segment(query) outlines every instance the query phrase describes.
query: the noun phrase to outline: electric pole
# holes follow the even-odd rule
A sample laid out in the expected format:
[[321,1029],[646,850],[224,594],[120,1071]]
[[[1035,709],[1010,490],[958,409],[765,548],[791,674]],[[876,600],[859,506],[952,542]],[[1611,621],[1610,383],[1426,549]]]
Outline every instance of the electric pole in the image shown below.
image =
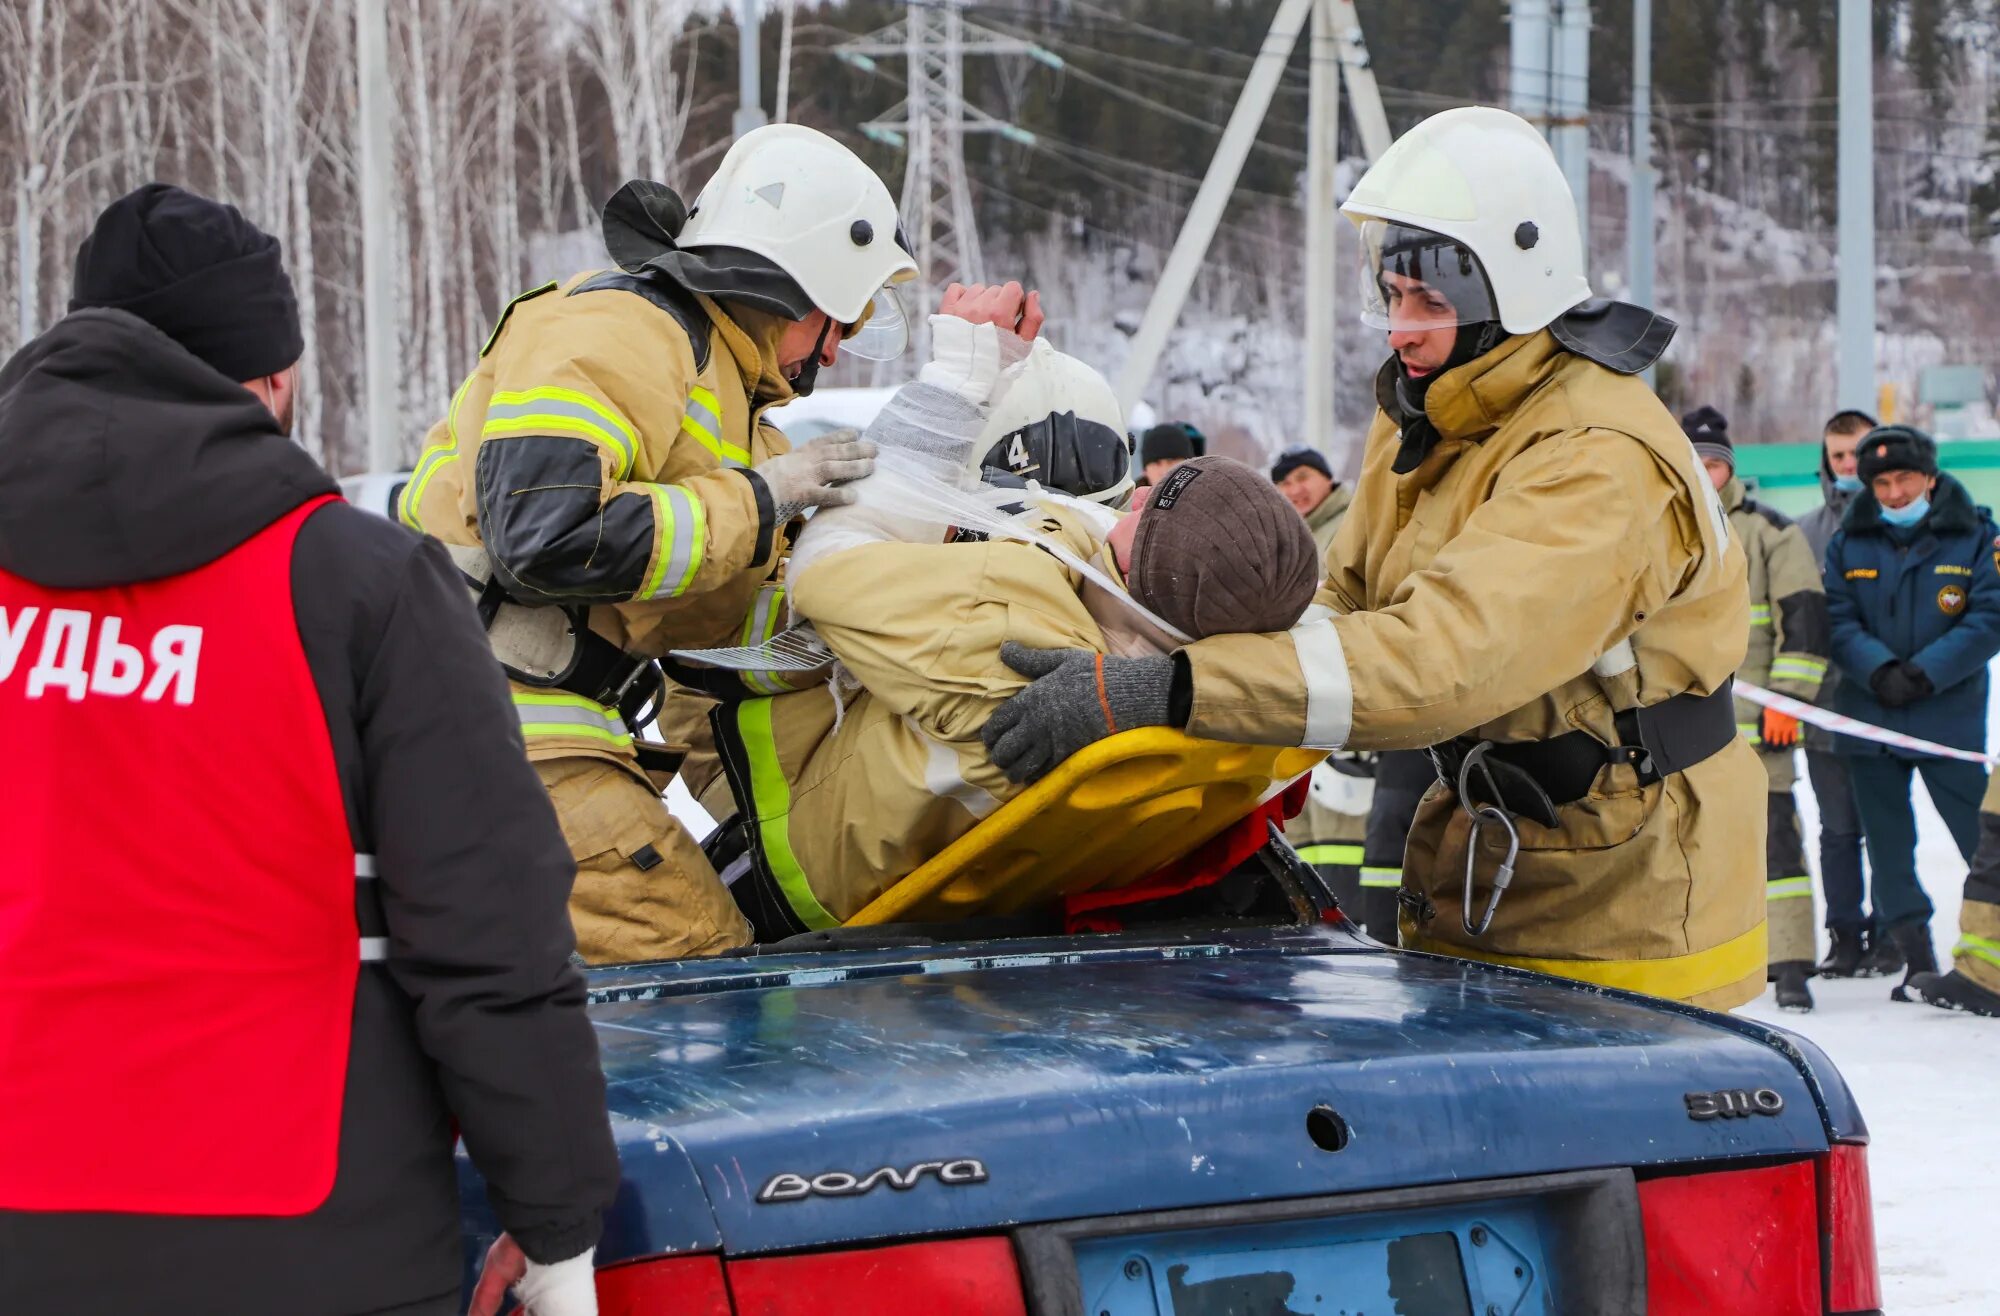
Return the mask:
[[[1651,121],[1651,0],[1633,0],[1632,91],[1630,162],[1627,223],[1628,257],[1628,299],[1639,307],[1654,307],[1655,236],[1654,213],[1655,178],[1652,162]],[[1649,386],[1656,385],[1656,369],[1650,365],[1642,375]]]
[[395,178],[390,120],[393,93],[388,64],[385,0],[358,0],[356,15],[363,263],[365,387],[368,471],[387,472],[399,469],[403,459],[397,401],[398,388],[394,194]]
[[[1119,401],[1130,413],[1152,378],[1299,36],[1309,24],[1316,33],[1309,105],[1307,214],[1309,279],[1316,279],[1307,290],[1308,330],[1304,361],[1308,432],[1331,435],[1334,302],[1338,280],[1331,252],[1334,219],[1331,162],[1324,166],[1324,187],[1312,161],[1333,151],[1338,89],[1342,81],[1364,153],[1372,164],[1390,145],[1389,130],[1353,0],[1283,0],[1276,12],[1159,279],[1117,381]],[[1338,71],[1320,61],[1319,33],[1329,38]]]
[[1837,397],[1839,407],[1874,413],[1880,405],[1875,393],[1875,241],[1873,155],[1872,20],[1870,0],[1840,0],[1838,32],[1837,322],[1838,326]]
[[910,288],[913,336],[921,342],[926,333],[928,312],[942,288],[953,282],[978,282],[984,274],[964,152],[966,134],[993,133],[1024,144],[1034,144],[1033,134],[967,103],[964,93],[964,61],[967,56],[1025,55],[1053,68],[1063,67],[1059,57],[1033,43],[989,30],[964,18],[961,0],[920,0],[907,6],[904,18],[873,34],[838,47],[834,53],[845,62],[872,73],[878,68],[873,56],[902,54],[906,63],[907,99],[879,118],[861,126],[865,136],[906,150],[906,169],[900,201],[902,223],[919,271]]
[[739,0],[738,18],[739,28],[739,106],[733,117],[733,136],[739,138],[769,122],[761,104],[761,17],[760,0]]
[[1590,5],[1587,0],[1513,0],[1510,9],[1510,109],[1544,132],[1575,197],[1587,263],[1590,237],[1589,208],[1588,105]]

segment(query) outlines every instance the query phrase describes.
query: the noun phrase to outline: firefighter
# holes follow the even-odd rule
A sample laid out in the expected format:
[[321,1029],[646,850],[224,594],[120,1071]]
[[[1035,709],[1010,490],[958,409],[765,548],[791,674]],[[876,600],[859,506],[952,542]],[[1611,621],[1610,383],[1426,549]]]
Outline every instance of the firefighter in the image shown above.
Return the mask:
[[857,156],[821,133],[796,125],[773,125],[745,135],[729,151],[691,210],[662,185],[631,182],[606,205],[603,233],[617,268],[534,289],[511,303],[432,436],[401,501],[405,521],[447,542],[478,594],[495,652],[508,672],[528,754],[553,800],[580,871],[570,906],[581,953],[595,964],[707,954],[749,942],[749,928],[706,858],[660,799],[676,757],[637,739],[666,690],[656,660],[669,650],[734,643],[776,604],[773,577],[787,524],[806,509],[850,501],[841,485],[870,471],[873,450],[848,431],[792,449],[766,413],[807,392],[843,350],[881,357],[901,350],[905,329],[890,286],[915,275],[889,191]]
[[445,1316],[464,1310],[455,1142],[460,1135],[504,1229],[481,1283],[493,1302],[511,1282],[530,1316],[594,1314],[593,1248],[619,1181],[599,1059],[565,909],[574,868],[544,793],[524,760],[507,693],[450,559],[438,545],[341,502],[334,483],[289,436],[304,337],[278,244],[230,207],[153,183],[109,207],[78,254],[72,311],[0,370],[0,966],[0,1311]]
[[1766,971],[1761,769],[1735,731],[1730,682],[1745,653],[1749,619],[1744,553],[1684,434],[1637,375],[1662,353],[1674,326],[1643,309],[1592,298],[1572,195],[1545,141],[1521,118],[1492,108],[1461,108],[1429,118],[1405,135],[1359,181],[1342,210],[1358,225],[1367,268],[1365,320],[1387,331],[1389,349],[1353,506],[1333,545],[1323,597],[1335,613],[1275,634],[1211,636],[1165,657],[1106,658],[1074,652],[1002,707],[983,729],[997,763],[1016,778],[1038,776],[1085,743],[1131,726],[1164,721],[1207,739],[1334,748],[1432,750],[1442,785],[1425,796],[1406,854],[1399,932],[1403,946],[1527,967],[1723,1009],[1760,995]]
[[[1817,698],[1830,653],[1830,624],[1819,565],[1801,528],[1775,509],[1748,497],[1736,472],[1726,418],[1714,407],[1703,406],[1682,416],[1681,424],[1719,495],[1746,555],[1751,611],[1748,652],[1737,676],[1743,681],[1810,703]],[[1757,752],[1768,779],[1765,863],[1769,942],[1769,972],[1780,1008],[1804,1012],[1814,1008],[1808,980],[1814,974],[1815,940],[1811,878],[1806,863],[1798,815],[1792,793],[1802,729],[1798,719],[1740,698],[1737,702],[1737,731]]]
[[1959,918],[1960,936],[1952,952],[1954,967],[1941,974],[1933,970],[1915,972],[1907,985],[1927,1003],[1941,1008],[1962,1010],[1987,1017],[2000,1017],[2000,774],[1991,775],[1979,810],[1979,839],[1966,879]]
[[[1367,914],[1362,883],[1367,827],[1377,787],[1375,755],[1343,751],[1331,755],[1313,770],[1308,801],[1286,830],[1301,859],[1317,867],[1342,907],[1365,925]],[[1307,444],[1283,449],[1269,471],[1271,480],[1304,519],[1323,561],[1352,500],[1352,490],[1335,480],[1325,455]]]

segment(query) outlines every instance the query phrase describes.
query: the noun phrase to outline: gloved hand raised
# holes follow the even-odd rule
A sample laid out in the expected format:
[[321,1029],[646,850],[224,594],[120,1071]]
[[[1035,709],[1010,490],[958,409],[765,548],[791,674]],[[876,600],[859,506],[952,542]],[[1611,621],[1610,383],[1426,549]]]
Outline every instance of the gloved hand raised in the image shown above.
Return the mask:
[[594,1248],[568,1260],[544,1265],[529,1260],[510,1236],[503,1233],[489,1249],[467,1311],[467,1316],[497,1316],[510,1286],[520,1303],[523,1316],[597,1316],[598,1308],[594,1272]]
[[1078,750],[1113,733],[1169,723],[1174,660],[1169,656],[1120,658],[1082,649],[1056,650],[1034,649],[1009,640],[1002,647],[1000,656],[1012,670],[1031,678],[1031,684],[1004,703],[990,718],[980,733],[994,764],[1015,783],[1038,779]]
[[1905,660],[1893,660],[1878,667],[1869,677],[1869,684],[1879,701],[1887,708],[1900,708],[1929,697],[1934,693],[1934,688],[1927,674],[1919,667]]
[[877,450],[875,444],[861,439],[858,430],[842,429],[825,434],[785,454],[774,457],[753,468],[770,489],[779,523],[788,521],[809,507],[844,506],[855,502],[854,492],[837,486],[872,474]]

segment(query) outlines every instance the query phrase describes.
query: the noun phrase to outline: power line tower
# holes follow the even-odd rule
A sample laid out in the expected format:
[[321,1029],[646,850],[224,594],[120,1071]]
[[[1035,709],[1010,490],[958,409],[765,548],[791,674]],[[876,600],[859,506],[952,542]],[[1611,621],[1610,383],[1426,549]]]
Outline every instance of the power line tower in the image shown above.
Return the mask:
[[919,272],[913,291],[918,331],[939,290],[952,282],[982,281],[983,264],[963,148],[968,133],[996,134],[1030,146],[1034,135],[966,102],[963,65],[967,56],[1023,55],[1053,68],[1062,68],[1061,58],[1033,43],[990,30],[964,18],[961,0],[914,0],[899,21],[835,50],[841,60],[869,72],[879,71],[874,56],[904,55],[907,68],[906,100],[860,128],[868,137],[906,150],[906,168],[901,197],[901,217]]
[[1117,384],[1117,394],[1128,412],[1139,402],[1156,369],[1299,38],[1310,29],[1306,270],[1307,331],[1302,365],[1306,441],[1332,454],[1334,427],[1335,166],[1341,89],[1343,84],[1364,154],[1372,164],[1390,144],[1389,128],[1353,0],[1281,0],[1134,337]]

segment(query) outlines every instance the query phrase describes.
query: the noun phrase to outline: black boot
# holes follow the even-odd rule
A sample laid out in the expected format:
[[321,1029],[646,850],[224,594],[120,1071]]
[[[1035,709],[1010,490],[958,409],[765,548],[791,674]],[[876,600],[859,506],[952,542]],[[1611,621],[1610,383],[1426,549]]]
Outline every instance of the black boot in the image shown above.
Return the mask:
[[1861,968],[1864,950],[1861,934],[1857,931],[1848,931],[1836,928],[1829,930],[1830,949],[1818,968],[1819,977],[1853,978]]
[[1987,1017],[2000,1017],[2000,995],[1981,986],[1960,972],[1954,970],[1945,974],[1921,973],[1913,975],[1908,985],[1928,1004],[1945,1009],[1961,1010]]
[[1878,928],[1869,935],[1869,944],[1856,977],[1890,977],[1902,973],[1905,967],[1904,954],[1890,934]]
[[1914,999],[1909,993],[1912,981],[1919,974],[1937,975],[1937,966],[1927,920],[1917,920],[1899,924],[1889,930],[1888,938],[1900,953],[1908,969],[1902,983],[1892,989],[1891,1000],[1908,1002]]
[[1807,982],[1812,970],[1807,961],[1788,961],[1772,965],[1776,983],[1776,1002],[1781,1009],[1794,1012],[1810,1012],[1815,1006]]

